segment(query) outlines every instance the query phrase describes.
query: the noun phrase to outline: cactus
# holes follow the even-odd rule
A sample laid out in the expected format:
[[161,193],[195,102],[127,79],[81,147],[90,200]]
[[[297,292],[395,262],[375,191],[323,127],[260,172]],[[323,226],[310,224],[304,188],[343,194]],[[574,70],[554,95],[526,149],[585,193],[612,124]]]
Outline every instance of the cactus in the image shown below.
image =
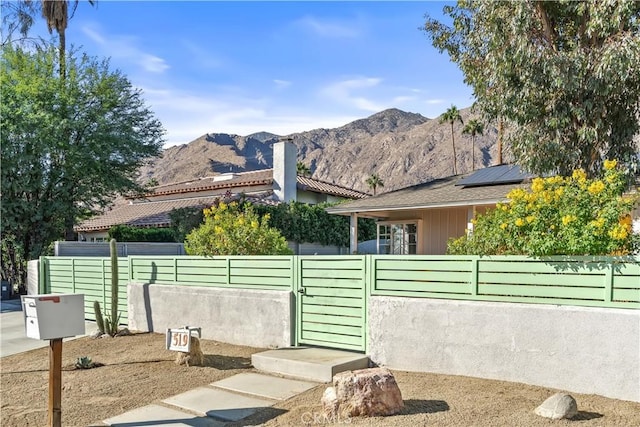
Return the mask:
[[105,326],[103,317],[101,311],[100,305],[98,301],[94,301],[94,309],[97,326],[101,334],[105,334]]
[[99,301],[94,301],[94,309],[97,325],[100,332],[114,337],[118,332],[118,327],[120,319],[120,315],[118,312],[118,260],[116,240],[111,238],[110,245],[111,275],[111,314],[107,316],[105,307],[105,316],[103,316],[101,312]]
[[111,324],[111,331],[110,335],[116,335],[119,321],[118,308],[118,258],[116,240],[111,238],[110,245],[111,271],[111,314],[109,319]]

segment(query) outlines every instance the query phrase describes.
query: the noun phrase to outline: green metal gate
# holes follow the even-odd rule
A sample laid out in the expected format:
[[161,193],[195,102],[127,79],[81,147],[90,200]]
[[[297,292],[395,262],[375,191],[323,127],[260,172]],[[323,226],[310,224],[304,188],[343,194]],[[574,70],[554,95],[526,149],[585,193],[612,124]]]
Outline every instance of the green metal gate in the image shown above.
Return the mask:
[[314,256],[299,256],[297,262],[297,271],[296,290],[297,294],[296,339],[298,345],[312,345],[360,351],[366,351],[366,287],[367,261],[365,256],[318,257]]

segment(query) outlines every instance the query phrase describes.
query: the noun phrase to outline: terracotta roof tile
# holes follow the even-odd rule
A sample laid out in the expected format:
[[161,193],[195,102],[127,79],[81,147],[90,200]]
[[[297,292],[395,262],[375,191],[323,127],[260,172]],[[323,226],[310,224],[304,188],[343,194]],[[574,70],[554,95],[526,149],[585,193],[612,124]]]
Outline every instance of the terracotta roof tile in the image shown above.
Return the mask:
[[297,187],[303,190],[327,194],[345,198],[358,199],[369,197],[369,194],[364,193],[334,184],[302,176],[297,176]]
[[[130,200],[128,204],[120,204],[105,212],[101,215],[87,220],[75,227],[77,232],[100,231],[107,230],[115,225],[122,224],[143,227],[168,227],[170,223],[169,213],[174,209],[190,207],[205,207],[210,206],[219,198],[224,197],[225,190],[230,191],[234,189],[236,194],[230,199],[239,199],[238,192],[257,192],[244,196],[253,203],[275,205],[279,202],[273,201],[273,190],[263,190],[272,186],[273,182],[273,169],[266,169],[257,171],[203,178],[154,187],[146,199]],[[362,198],[368,195],[344,187],[309,178],[297,176],[297,188],[309,191],[323,193],[346,198]]]
[[[222,198],[222,194],[208,197],[176,199],[177,200],[155,201],[118,205],[101,215],[83,222],[74,228],[78,232],[83,232],[107,230],[116,225],[123,224],[140,227],[168,227],[170,223],[169,213],[174,209],[193,207],[198,207],[205,208],[213,205],[217,199]],[[270,199],[272,192],[266,192],[260,195],[254,195],[246,196],[248,200],[255,204],[265,204],[272,205],[277,203]],[[239,195],[235,195],[232,200],[239,199]]]
[[262,170],[232,174],[225,174],[186,181],[159,186],[153,188],[153,193],[148,197],[172,194],[187,193],[244,186],[272,184],[273,178],[273,169]]

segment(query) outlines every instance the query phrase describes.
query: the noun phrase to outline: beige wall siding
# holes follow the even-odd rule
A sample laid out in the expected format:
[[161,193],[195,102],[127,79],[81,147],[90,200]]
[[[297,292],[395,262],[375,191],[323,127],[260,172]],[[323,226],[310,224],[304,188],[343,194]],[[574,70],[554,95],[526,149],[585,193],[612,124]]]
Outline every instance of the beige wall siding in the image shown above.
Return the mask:
[[[469,220],[473,217],[474,210],[470,207],[458,207],[454,208],[431,209],[419,211],[405,212],[391,212],[387,220],[392,222],[411,221],[419,220],[419,238],[418,253],[428,255],[440,255],[446,253],[448,239],[454,237],[459,237],[465,234]],[[475,211],[476,215],[486,212],[488,208],[484,206],[478,206]]]
[[468,220],[468,210],[465,206],[461,208],[435,209],[423,211],[422,220],[423,229],[421,235],[424,241],[423,254],[445,254],[446,252],[448,239],[452,237],[459,237],[464,235]]

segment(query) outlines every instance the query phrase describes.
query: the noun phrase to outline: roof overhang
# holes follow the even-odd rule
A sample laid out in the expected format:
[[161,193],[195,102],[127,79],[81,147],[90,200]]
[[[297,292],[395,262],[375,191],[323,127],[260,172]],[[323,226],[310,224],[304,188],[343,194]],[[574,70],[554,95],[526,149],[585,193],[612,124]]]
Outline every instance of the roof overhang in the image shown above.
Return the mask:
[[356,214],[360,217],[381,218],[388,216],[388,213],[415,210],[423,210],[448,208],[467,207],[493,205],[507,201],[506,196],[505,198],[486,200],[476,200],[440,203],[421,205],[412,205],[385,207],[372,207],[360,206],[354,207],[342,206],[337,206],[325,209],[330,214],[332,214],[348,216],[352,214]]

